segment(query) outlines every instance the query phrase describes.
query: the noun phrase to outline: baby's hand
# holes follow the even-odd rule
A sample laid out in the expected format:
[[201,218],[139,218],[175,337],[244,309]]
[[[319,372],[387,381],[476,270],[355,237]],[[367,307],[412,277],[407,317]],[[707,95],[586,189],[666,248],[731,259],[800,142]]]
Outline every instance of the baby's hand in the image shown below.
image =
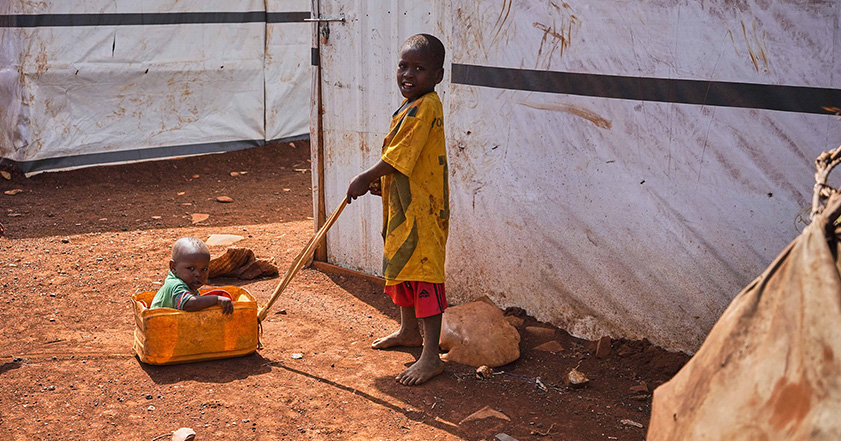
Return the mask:
[[233,306],[232,302],[229,298],[222,296],[217,296],[217,305],[221,306],[223,314],[233,314]]

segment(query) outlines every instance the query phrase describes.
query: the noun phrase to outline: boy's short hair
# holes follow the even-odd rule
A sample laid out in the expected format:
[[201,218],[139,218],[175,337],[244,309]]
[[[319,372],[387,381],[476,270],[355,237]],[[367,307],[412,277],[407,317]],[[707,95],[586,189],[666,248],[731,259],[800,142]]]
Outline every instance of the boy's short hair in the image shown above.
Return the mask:
[[416,50],[421,50],[427,53],[436,68],[442,68],[444,64],[445,52],[444,46],[440,40],[434,36],[429,34],[416,34],[405,41],[404,46]]
[[172,251],[172,260],[175,261],[184,251],[197,251],[209,254],[209,249],[205,243],[200,239],[195,237],[191,237],[183,237],[179,239],[173,244]]

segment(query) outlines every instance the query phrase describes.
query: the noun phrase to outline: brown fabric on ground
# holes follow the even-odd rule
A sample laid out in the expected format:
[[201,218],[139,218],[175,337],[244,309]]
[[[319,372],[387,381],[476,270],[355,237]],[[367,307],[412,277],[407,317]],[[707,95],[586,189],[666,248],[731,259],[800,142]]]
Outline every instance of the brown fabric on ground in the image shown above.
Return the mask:
[[841,295],[841,278],[838,259],[840,230],[834,230],[827,219],[836,219],[839,203],[834,199],[825,216],[819,215],[776,259],[765,272],[740,293],[722,315],[697,353],[672,380],[656,388],[647,440],[652,441],[703,440],[841,440]]
[[209,269],[209,278],[224,277],[232,277],[246,280],[250,280],[263,275],[272,276],[276,276],[279,272],[277,266],[269,259],[257,259],[251,249],[239,247],[229,247],[224,254],[216,258],[211,259]]

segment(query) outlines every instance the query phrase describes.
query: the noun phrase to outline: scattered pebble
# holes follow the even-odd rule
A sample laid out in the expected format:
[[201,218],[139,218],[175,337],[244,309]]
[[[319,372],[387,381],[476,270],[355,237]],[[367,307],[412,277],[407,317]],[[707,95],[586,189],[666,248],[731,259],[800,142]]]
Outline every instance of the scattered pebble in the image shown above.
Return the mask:
[[235,201],[231,198],[232,197],[227,196],[220,196],[216,198],[216,201],[222,203],[230,203]]
[[0,171],[0,176],[1,174],[3,178],[7,180],[11,180],[11,175],[9,172],[5,171]]
[[21,189],[11,189],[13,190],[8,190],[4,192],[7,195],[15,195],[23,192],[23,190]]
[[486,379],[491,377],[493,373],[493,370],[489,367],[485,365],[478,367],[476,371],[476,377],[481,380]]
[[634,421],[629,419],[623,419],[619,422],[624,425],[631,426],[639,428],[644,428],[643,424]]
[[303,358],[303,354],[301,353],[293,353],[292,355],[292,359],[301,359]]
[[574,368],[565,376],[564,381],[567,386],[573,388],[577,388],[584,387],[589,381],[585,374],[575,368]]

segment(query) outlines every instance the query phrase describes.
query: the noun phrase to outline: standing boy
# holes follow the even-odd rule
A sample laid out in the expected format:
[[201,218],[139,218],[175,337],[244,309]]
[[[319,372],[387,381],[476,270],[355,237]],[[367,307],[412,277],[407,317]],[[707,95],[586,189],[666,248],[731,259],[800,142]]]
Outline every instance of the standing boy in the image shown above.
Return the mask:
[[[369,185],[379,179],[383,199],[384,275],[386,282],[385,291],[401,309],[401,325],[398,331],[374,341],[371,347],[378,349],[400,346],[423,346],[421,358],[395,378],[404,385],[418,385],[443,372],[443,364],[438,355],[442,315],[447,305],[444,288],[444,266],[449,214],[447,167],[442,105],[434,89],[443,79],[444,46],[436,37],[426,34],[411,36],[402,46],[397,69],[397,84],[405,100],[393,116],[389,132],[384,141],[381,161],[352,179],[347,192],[348,202],[368,192]],[[422,335],[418,321],[422,321]]]

